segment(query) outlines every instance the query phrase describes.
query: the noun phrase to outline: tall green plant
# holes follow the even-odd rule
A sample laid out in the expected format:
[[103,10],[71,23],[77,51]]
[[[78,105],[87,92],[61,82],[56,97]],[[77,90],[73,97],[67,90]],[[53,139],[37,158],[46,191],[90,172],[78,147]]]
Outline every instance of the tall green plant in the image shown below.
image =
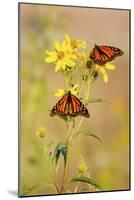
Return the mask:
[[[48,182],[41,183],[32,187],[25,191],[24,191],[23,195],[27,195],[45,188],[52,188],[55,190],[54,193],[62,194],[63,193],[74,193],[84,191],[92,191],[101,190],[100,185],[96,181],[92,179],[89,173],[88,167],[83,157],[81,155],[80,163],[75,176],[69,177],[67,175],[68,165],[71,154],[70,155],[72,144],[77,138],[81,136],[86,136],[91,137],[101,142],[103,141],[91,130],[81,130],[81,126],[84,120],[84,116],[82,116],[78,124],[76,124],[76,118],[72,116],[64,115],[59,115],[57,116],[63,119],[66,126],[66,130],[65,137],[64,141],[59,143],[54,146],[53,142],[47,144],[47,138],[46,129],[42,128],[37,129],[36,134],[41,137],[44,141],[44,148],[41,150],[44,154],[44,158],[47,164],[48,169],[50,177],[50,181]],[[53,63],[55,67],[55,73],[62,73],[65,83],[65,88],[58,88],[54,95],[58,97],[64,96],[68,91],[72,94],[77,96],[82,102],[85,106],[89,106],[91,102],[92,103],[101,102],[107,102],[100,98],[95,98],[91,96],[91,92],[92,86],[99,76],[101,74],[105,83],[108,83],[108,77],[107,70],[114,70],[115,66],[110,62],[105,63],[107,64],[101,65],[95,64],[90,57],[91,49],[87,48],[86,42],[81,40],[76,40],[65,33],[65,38],[61,44],[57,41],[54,42],[54,51],[46,51],[47,57],[46,55],[45,62],[48,63]],[[57,181],[57,176],[62,173],[62,179],[60,185]],[[63,172],[59,171],[59,163],[62,162],[63,166]],[[84,183],[85,188],[81,189],[79,187],[79,183]],[[75,184],[74,191],[70,190],[70,184]]]

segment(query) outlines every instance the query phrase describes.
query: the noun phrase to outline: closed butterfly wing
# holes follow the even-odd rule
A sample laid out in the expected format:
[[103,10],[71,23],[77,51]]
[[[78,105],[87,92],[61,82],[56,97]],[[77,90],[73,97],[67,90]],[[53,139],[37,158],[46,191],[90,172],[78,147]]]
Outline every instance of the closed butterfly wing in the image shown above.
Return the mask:
[[105,64],[105,63],[110,61],[114,59],[115,57],[120,56],[123,54],[123,51],[118,48],[115,47],[102,45],[100,46],[95,45],[95,46],[92,52],[90,57],[93,61],[93,62],[98,64],[101,65]]
[[81,115],[88,118],[89,116],[90,118],[90,115],[87,109],[82,103],[76,96],[71,94],[70,91],[65,95],[63,96],[53,108],[50,114],[50,116],[59,115],[70,116],[75,117],[79,115]]

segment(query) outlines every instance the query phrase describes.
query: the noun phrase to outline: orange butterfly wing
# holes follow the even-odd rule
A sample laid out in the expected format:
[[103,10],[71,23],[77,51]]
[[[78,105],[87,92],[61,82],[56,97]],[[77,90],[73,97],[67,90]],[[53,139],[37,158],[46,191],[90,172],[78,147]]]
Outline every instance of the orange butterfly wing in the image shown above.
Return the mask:
[[106,64],[105,63],[110,61],[114,59],[115,57],[120,56],[123,54],[123,51],[118,48],[113,47],[109,46],[102,45],[100,46],[95,45],[95,46],[92,53],[91,54],[90,58],[93,59],[94,63],[96,63],[100,65]]
[[70,116],[74,117],[80,115],[81,115],[88,118],[89,116],[90,118],[90,115],[87,109],[78,98],[74,95],[72,95],[69,91],[67,94],[63,96],[53,108],[50,114],[50,116],[59,115]]

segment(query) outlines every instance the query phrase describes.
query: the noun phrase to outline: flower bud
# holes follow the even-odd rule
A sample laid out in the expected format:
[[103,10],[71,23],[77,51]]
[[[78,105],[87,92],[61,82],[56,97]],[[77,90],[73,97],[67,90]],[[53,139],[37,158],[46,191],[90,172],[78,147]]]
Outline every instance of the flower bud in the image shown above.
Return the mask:
[[46,131],[44,127],[41,127],[36,130],[36,134],[42,138],[45,138],[46,134]]

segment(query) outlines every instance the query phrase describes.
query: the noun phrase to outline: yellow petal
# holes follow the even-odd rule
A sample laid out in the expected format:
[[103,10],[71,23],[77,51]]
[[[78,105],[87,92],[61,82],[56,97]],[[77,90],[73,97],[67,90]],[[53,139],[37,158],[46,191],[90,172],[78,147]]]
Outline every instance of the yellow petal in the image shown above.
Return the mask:
[[64,39],[61,45],[62,51],[65,51],[69,49],[69,45]]
[[90,59],[91,49],[89,48],[88,50],[87,59]]
[[50,57],[46,57],[44,61],[47,63],[49,63],[53,62],[57,60],[57,57],[52,57],[48,56]]
[[56,39],[54,43],[55,50],[59,52],[61,49],[61,48],[59,43]]
[[85,51],[81,51],[81,53],[80,54],[82,58],[83,56],[86,60],[86,55]]
[[66,62],[65,64],[63,61],[61,65],[63,70],[65,70],[66,66]]
[[106,69],[111,70],[115,70],[116,69],[115,65],[114,65],[111,63],[106,63],[105,66]]
[[60,60],[58,60],[56,64],[55,69],[56,73],[58,71],[62,68],[62,61]]
[[100,67],[98,64],[95,64],[94,66],[97,71],[99,71]]
[[79,53],[75,51],[73,52],[72,52],[68,54],[68,58],[75,60],[76,59],[80,56],[80,53]]
[[77,89],[79,85],[77,84],[76,83],[73,87],[74,91],[75,90]]
[[74,67],[75,66],[75,62],[74,62],[70,59],[66,58],[65,62],[66,64],[67,65],[71,67]]
[[81,40],[78,40],[78,44],[77,47],[80,48],[86,48],[86,42]]
[[69,35],[67,34],[65,34],[65,40],[68,42],[70,42],[71,39]]
[[102,74],[106,73],[106,71],[104,67],[102,66],[97,65],[97,70],[101,72]]
[[57,90],[54,95],[55,96],[60,97],[64,95],[65,94],[65,90],[61,89],[57,89]]
[[68,90],[72,93],[70,94],[76,95],[78,93],[78,89],[79,85],[77,84],[76,84],[70,89]]
[[104,66],[101,66],[97,64],[95,64],[95,66],[96,70],[102,73],[104,82],[107,83],[108,81],[108,74],[107,74],[105,69]]
[[57,52],[55,51],[46,51],[46,54],[50,56],[57,55]]
[[103,75],[103,79],[105,83],[108,83],[108,74],[105,72]]

